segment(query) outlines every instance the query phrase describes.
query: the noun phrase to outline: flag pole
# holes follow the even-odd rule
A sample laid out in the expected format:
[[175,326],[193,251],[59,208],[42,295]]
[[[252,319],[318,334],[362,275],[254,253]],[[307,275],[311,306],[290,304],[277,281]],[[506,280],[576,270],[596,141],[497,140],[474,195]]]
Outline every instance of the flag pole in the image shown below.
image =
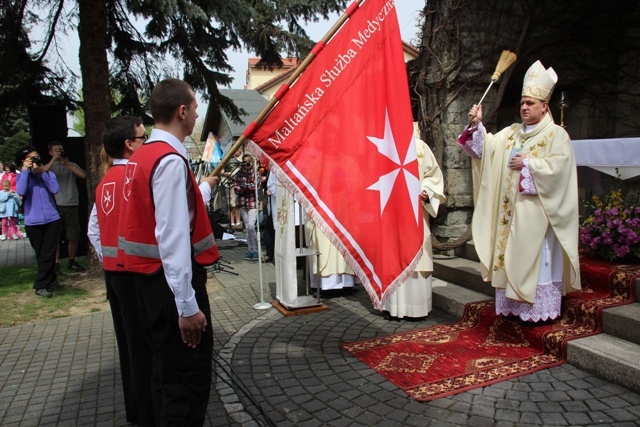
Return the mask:
[[[293,73],[290,77],[282,86],[289,88],[316,57],[334,35],[357,9],[364,0],[355,0],[340,17],[323,38],[315,46]],[[233,156],[233,155],[244,143],[246,138],[244,132],[227,151],[219,163],[208,176],[217,176],[222,170]],[[261,123],[267,116],[279,100],[277,92],[258,115],[250,126]]]
[[[257,211],[255,224],[250,225],[256,227],[258,250],[259,275],[260,285],[260,302],[255,304],[252,308],[259,310],[266,310],[273,306],[269,303],[265,302],[264,297],[263,277],[262,270],[263,272],[262,265],[263,259],[262,254],[259,211],[258,213]],[[257,159],[253,158],[253,178],[259,176],[258,180],[255,184],[255,193],[256,209],[258,205],[257,201],[259,200],[258,195],[259,188],[261,184],[261,178],[258,173],[258,164]]]

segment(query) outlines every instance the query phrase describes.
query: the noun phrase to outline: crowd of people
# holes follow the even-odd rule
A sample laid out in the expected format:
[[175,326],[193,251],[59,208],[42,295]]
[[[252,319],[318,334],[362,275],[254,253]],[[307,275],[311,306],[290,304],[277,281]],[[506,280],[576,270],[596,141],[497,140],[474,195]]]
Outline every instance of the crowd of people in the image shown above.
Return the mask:
[[[206,207],[220,179],[208,176],[197,182],[189,166],[183,141],[193,130],[197,116],[194,91],[186,82],[170,78],[157,83],[148,101],[156,125],[149,136],[139,117],[115,117],[106,124],[103,135],[104,148],[110,159],[105,174],[95,192],[95,203],[90,216],[88,236],[102,263],[120,357],[127,420],[140,425],[203,425],[209,398],[213,338],[205,267],[220,259]],[[577,261],[578,202],[575,160],[569,138],[563,128],[555,125],[547,105],[558,77],[538,61],[525,74],[520,111],[522,121],[492,135],[482,123],[482,106],[474,105],[469,112],[470,123],[458,138],[458,144],[473,159],[475,208],[472,229],[484,276],[496,289],[496,312],[502,316],[517,316],[524,321],[544,321],[560,317],[562,295],[581,286]],[[69,241],[69,268],[78,271],[75,259],[79,231],[73,227],[77,220],[77,188],[74,195],[75,180],[87,176],[83,170],[66,158],[61,143],[49,144],[50,163],[43,163],[35,147],[25,147],[17,153],[15,165],[7,162],[0,195],[3,238],[21,238],[16,219],[20,206],[24,209],[25,230],[36,253],[38,272],[33,286],[38,296],[50,297],[55,284],[59,237],[63,225]],[[417,138],[416,148],[421,181],[421,203],[424,215],[424,251],[415,271],[384,304],[385,318],[422,318],[431,312],[431,279],[433,268],[429,223],[445,200],[443,175],[429,147]],[[237,153],[239,166],[227,175],[234,195],[230,213],[231,228],[238,229],[241,219],[247,232],[247,260],[258,259],[257,218],[262,205],[267,208],[267,260],[273,260],[273,230],[277,223],[275,208],[276,183],[274,176],[258,172],[252,155]],[[354,274],[340,254],[313,224],[307,224],[306,240],[322,254],[309,265],[310,274],[317,279],[314,286],[324,290],[354,286]]]
[[21,232],[19,223],[22,219],[22,215],[21,211],[22,201],[21,197],[16,194],[16,177],[19,172],[16,167],[14,161],[10,161],[5,163],[0,162],[0,169],[2,173],[0,176],[0,182],[2,186],[0,193],[0,217],[2,220],[2,227],[0,237],[0,241],[11,239],[17,240],[26,236]]
[[2,230],[0,236],[0,240],[12,239],[16,240],[25,237],[20,229],[19,225],[22,215],[19,208],[22,206],[22,199],[16,192],[16,179],[18,172],[14,162],[10,161],[4,164],[0,163],[0,169],[4,170],[0,180],[2,184],[2,189],[0,192],[0,218],[2,218]]

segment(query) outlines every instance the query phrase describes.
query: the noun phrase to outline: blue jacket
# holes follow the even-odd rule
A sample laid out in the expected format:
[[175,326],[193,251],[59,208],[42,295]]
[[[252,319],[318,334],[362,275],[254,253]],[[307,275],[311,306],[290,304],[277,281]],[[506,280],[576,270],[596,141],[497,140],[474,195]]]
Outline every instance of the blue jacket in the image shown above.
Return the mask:
[[60,219],[54,197],[53,195],[59,192],[59,185],[55,176],[52,172],[45,172],[38,174],[29,171],[23,170],[23,172],[17,175],[16,192],[24,198],[24,217],[25,225],[29,226],[46,224]]
[[21,203],[20,197],[16,193],[12,193],[4,190],[0,190],[0,218],[18,217],[18,209]]

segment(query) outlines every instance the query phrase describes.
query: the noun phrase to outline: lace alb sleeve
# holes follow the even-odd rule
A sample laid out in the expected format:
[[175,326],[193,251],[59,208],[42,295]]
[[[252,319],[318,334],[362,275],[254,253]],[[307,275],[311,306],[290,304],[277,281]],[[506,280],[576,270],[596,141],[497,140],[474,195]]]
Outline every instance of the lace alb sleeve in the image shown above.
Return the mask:
[[473,158],[480,158],[482,157],[484,141],[485,131],[482,123],[479,123],[477,127],[471,127],[467,126],[463,132],[458,138],[457,142],[462,149]]
[[519,189],[522,194],[533,195],[538,195],[537,190],[534,183],[529,166],[529,159],[525,158],[523,161],[523,167],[521,171],[520,178],[520,189]]

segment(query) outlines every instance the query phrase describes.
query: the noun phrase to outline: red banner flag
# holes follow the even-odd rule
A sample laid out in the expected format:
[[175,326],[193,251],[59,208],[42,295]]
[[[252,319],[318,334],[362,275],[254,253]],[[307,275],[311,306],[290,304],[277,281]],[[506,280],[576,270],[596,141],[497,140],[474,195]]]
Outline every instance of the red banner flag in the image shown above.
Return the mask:
[[321,51],[322,43],[314,48],[317,56],[289,89],[283,85],[276,95],[280,101],[260,124],[249,126],[245,132],[250,152],[270,161],[271,170],[304,207],[308,214],[340,251],[366,288],[376,308],[381,309],[388,296],[411,275],[422,253],[423,235],[422,211],[419,204],[420,184],[407,78],[398,21],[393,0],[367,0],[359,8],[356,2],[348,9],[349,19]]

